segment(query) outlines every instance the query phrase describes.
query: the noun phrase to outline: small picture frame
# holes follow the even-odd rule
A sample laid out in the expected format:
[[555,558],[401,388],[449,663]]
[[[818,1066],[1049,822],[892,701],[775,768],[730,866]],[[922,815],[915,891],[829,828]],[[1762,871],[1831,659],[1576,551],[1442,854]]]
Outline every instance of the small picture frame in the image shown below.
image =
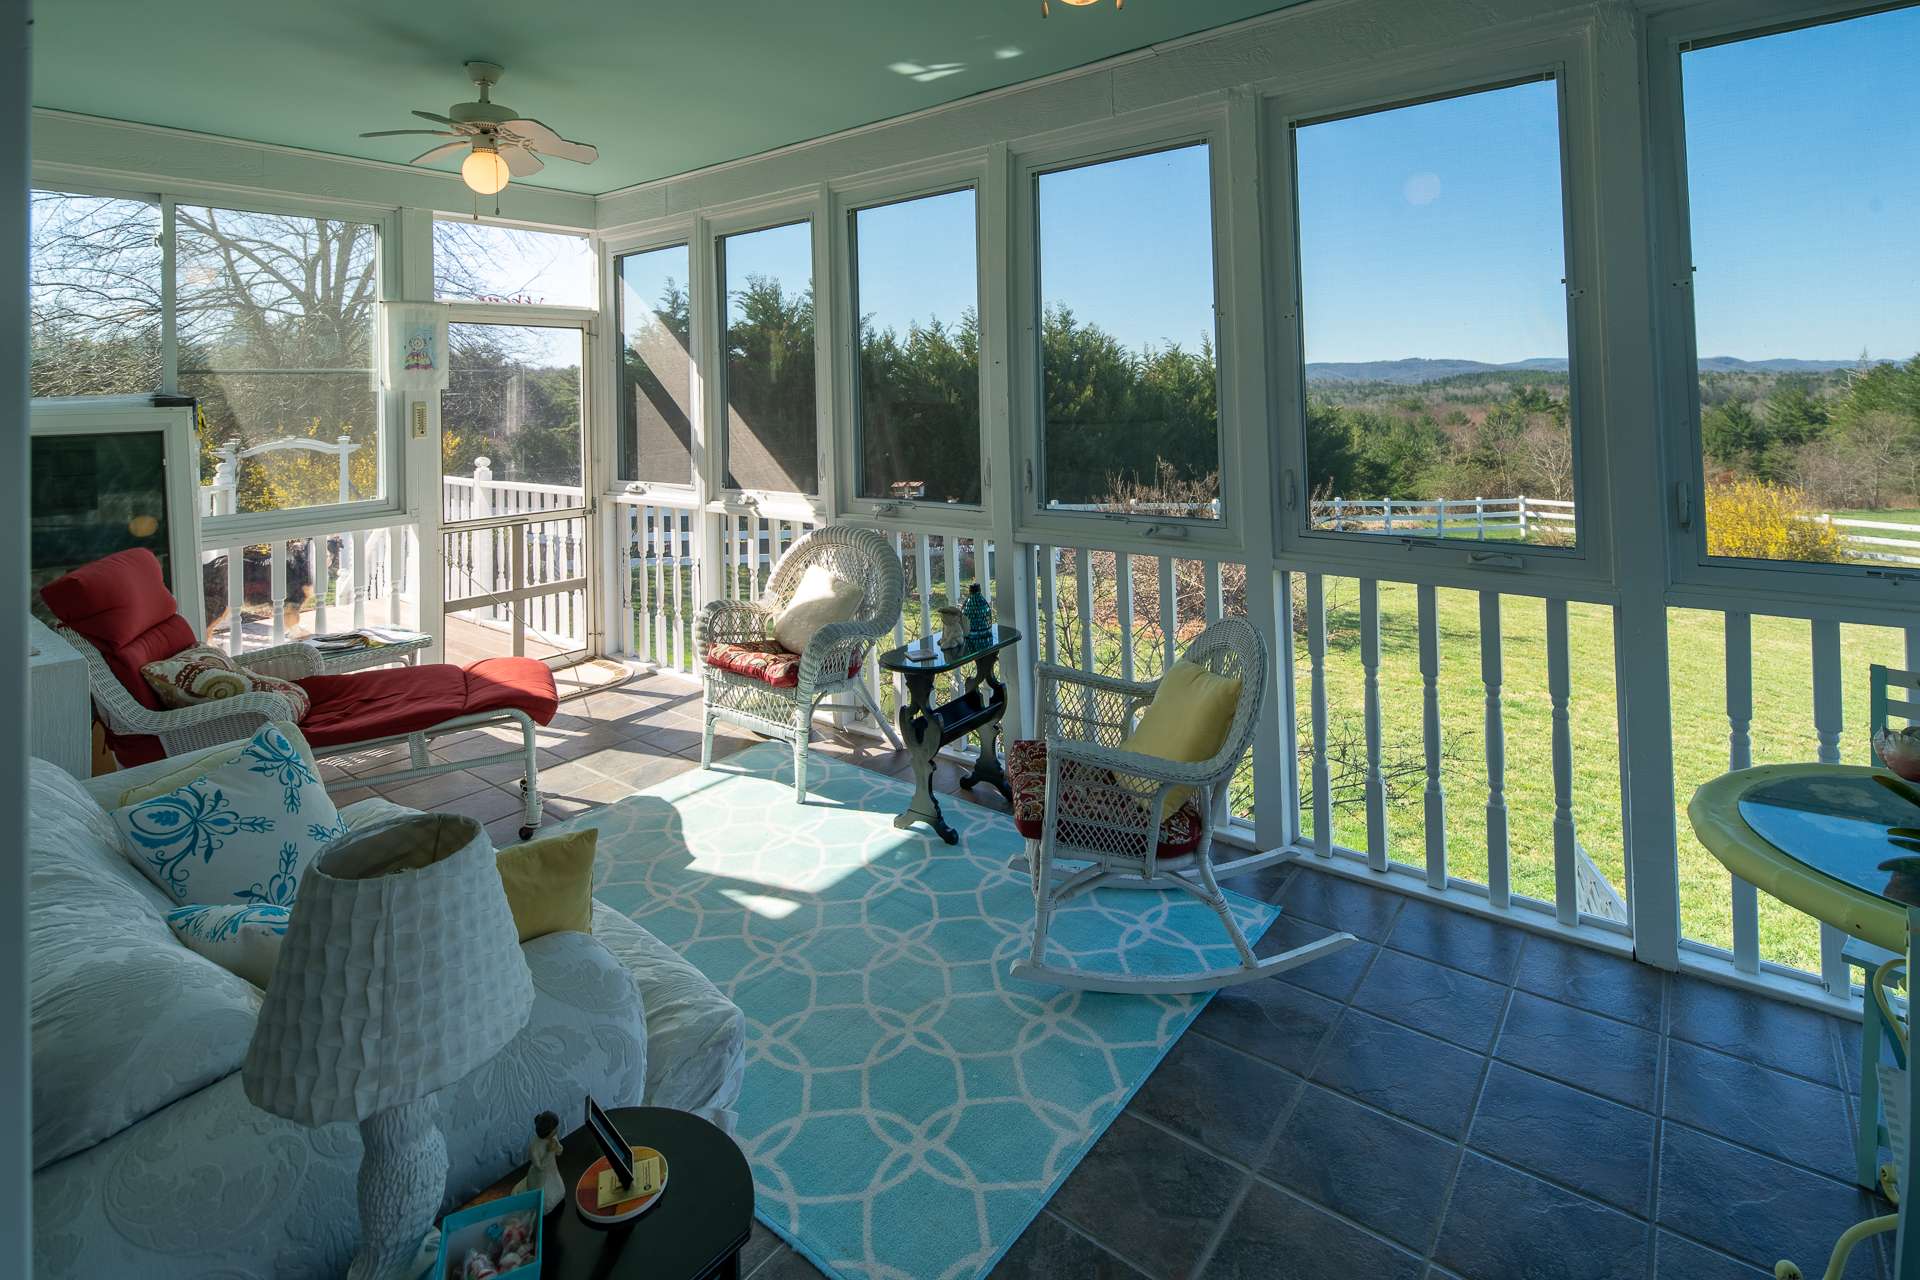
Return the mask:
[[482,1272],[488,1276],[521,1276],[530,1280],[540,1274],[545,1195],[537,1188],[519,1194],[491,1200],[449,1214],[442,1223],[439,1257],[429,1280],[468,1280],[469,1259],[477,1254],[486,1257],[493,1270]]

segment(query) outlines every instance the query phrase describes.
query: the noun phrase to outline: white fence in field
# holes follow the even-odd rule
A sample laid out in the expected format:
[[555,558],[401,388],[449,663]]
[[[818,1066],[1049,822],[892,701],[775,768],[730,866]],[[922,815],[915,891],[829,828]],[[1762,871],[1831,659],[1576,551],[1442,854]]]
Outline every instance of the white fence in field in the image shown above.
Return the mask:
[[1416,499],[1364,499],[1334,498],[1317,500],[1311,505],[1314,528],[1338,531],[1485,539],[1513,537],[1524,539],[1538,532],[1563,532],[1571,536],[1575,526],[1574,502],[1518,495],[1510,497],[1492,497]]
[[[1313,528],[1334,531],[1487,539],[1526,539],[1541,532],[1572,534],[1576,523],[1574,502],[1518,495],[1510,497],[1482,497],[1451,499],[1371,499],[1333,498],[1316,500],[1312,505]],[[1822,513],[1808,518],[1842,531],[1853,560],[1920,565],[1920,524],[1849,518]]]

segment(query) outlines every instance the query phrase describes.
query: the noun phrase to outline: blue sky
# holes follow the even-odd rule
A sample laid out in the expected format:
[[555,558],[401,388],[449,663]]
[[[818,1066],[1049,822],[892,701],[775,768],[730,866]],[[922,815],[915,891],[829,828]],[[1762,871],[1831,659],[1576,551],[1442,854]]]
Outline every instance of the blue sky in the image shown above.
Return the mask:
[[1920,9],[1911,8],[1683,54],[1699,352],[1746,357],[1852,358],[1866,348],[1874,357],[1910,358],[1920,347],[1920,73]]
[[[1920,8],[1692,51],[1682,56],[1700,353],[1750,358],[1908,357],[1920,350],[1920,77]],[[1535,82],[1302,127],[1296,133],[1305,349],[1310,362],[1462,357],[1498,363],[1568,353],[1557,85]],[[1193,146],[1040,175],[1036,190],[1042,296],[1138,347],[1176,342],[1192,349],[1213,326],[1212,229],[1206,147]],[[965,191],[860,212],[859,308],[882,328],[958,318],[976,300],[975,198]],[[804,224],[728,239],[729,275],[774,274],[791,290],[808,282],[811,241]]]

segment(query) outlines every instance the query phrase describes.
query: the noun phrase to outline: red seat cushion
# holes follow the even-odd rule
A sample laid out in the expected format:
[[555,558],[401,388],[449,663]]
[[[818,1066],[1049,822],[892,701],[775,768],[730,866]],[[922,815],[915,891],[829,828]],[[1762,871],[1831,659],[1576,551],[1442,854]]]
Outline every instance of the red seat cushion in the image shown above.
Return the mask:
[[309,677],[298,682],[310,695],[313,706],[299,728],[315,748],[343,745],[424,730],[455,717],[516,708],[544,726],[557,713],[557,690],[550,670],[537,659],[505,657],[484,660],[465,668],[450,664],[387,668],[359,672]]
[[[785,649],[774,640],[722,643],[711,645],[705,659],[707,665],[738,675],[761,681],[773,687],[789,688],[798,686],[801,656]],[[849,666],[848,677],[858,676],[861,664],[857,655]]]
[[176,600],[166,587],[159,560],[145,547],[118,552],[63,575],[40,589],[43,602],[58,620],[91,642],[102,654],[115,677],[144,706],[155,711],[166,709],[140,672],[146,664],[167,659],[199,642],[190,624],[179,614]]
[[[1047,743],[1043,740],[1015,740],[1007,751],[1006,770],[1013,795],[1013,814],[1016,827],[1026,838],[1039,840],[1044,836],[1047,765]],[[1069,791],[1080,806],[1098,806],[1061,813],[1059,842],[1064,845],[1096,848],[1111,847],[1115,833],[1105,828],[1074,823],[1074,817],[1095,818],[1111,821],[1118,817],[1132,826],[1145,814],[1142,800],[1103,790],[1090,793]],[[1192,853],[1199,847],[1204,825],[1197,805],[1191,798],[1163,820],[1159,834],[1158,857],[1174,857]]]

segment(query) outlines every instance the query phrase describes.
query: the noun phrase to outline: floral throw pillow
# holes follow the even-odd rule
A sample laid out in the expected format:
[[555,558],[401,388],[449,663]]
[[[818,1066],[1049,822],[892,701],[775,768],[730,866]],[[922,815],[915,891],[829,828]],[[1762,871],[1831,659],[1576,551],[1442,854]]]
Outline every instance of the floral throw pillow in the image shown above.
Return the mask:
[[289,907],[260,903],[224,905],[191,905],[167,911],[166,921],[177,937],[189,948],[263,989],[267,986],[286,934],[290,912]]
[[295,721],[304,718],[310,706],[309,694],[296,683],[252,672],[236,664],[228,654],[209,646],[195,646],[168,658],[143,665],[140,672],[165,706],[174,709],[199,705],[253,691],[279,693],[290,701]]
[[176,903],[209,905],[258,904],[291,907],[295,901],[300,877],[320,848],[348,830],[324,789],[314,762],[271,722],[254,734],[238,757],[168,793],[116,809],[111,814],[128,858]]

